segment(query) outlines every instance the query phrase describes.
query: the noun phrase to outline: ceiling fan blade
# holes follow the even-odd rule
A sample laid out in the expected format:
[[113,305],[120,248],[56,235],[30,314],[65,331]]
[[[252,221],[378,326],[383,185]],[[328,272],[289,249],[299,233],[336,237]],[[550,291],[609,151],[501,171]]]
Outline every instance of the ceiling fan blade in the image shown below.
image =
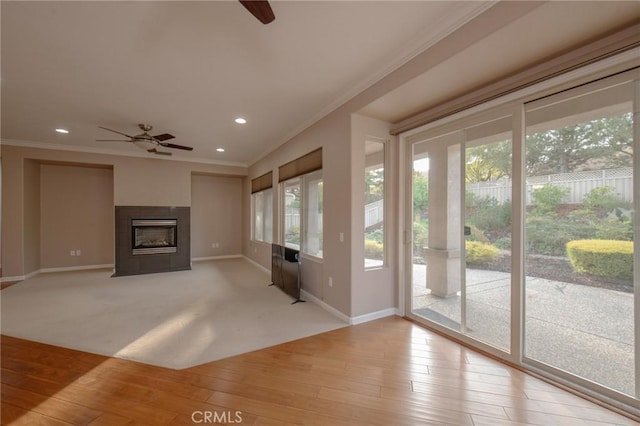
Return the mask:
[[242,5],[255,17],[264,24],[267,24],[271,22],[276,18],[273,11],[267,0],[239,0]]
[[148,152],[153,153],[159,155],[166,155],[170,156],[173,154],[169,152],[158,151],[157,149],[153,148],[154,149],[149,149]]
[[97,140],[95,141],[104,142],[131,142],[131,140]]
[[164,133],[164,134],[153,136],[153,140],[154,139],[161,142],[162,141],[163,141],[175,138],[176,137],[172,135],[167,133]]
[[133,138],[134,137],[129,135],[116,130],[115,130],[100,126],[98,126],[99,128],[116,133],[127,137],[133,139]]
[[183,150],[192,151],[193,149],[193,147],[186,146],[169,143],[162,143],[161,141],[160,145],[167,148],[181,149]]

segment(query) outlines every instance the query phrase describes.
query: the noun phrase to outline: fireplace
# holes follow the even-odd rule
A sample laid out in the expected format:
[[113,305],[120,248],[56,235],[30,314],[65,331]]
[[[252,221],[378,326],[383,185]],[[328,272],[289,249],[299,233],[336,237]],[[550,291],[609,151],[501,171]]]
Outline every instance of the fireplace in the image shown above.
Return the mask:
[[190,207],[136,206],[115,206],[115,213],[115,271],[114,276],[120,276],[186,270],[191,269],[190,246]]
[[176,236],[177,230],[177,219],[134,219],[132,222],[132,255],[144,255],[164,253],[175,253],[177,250],[177,240]]

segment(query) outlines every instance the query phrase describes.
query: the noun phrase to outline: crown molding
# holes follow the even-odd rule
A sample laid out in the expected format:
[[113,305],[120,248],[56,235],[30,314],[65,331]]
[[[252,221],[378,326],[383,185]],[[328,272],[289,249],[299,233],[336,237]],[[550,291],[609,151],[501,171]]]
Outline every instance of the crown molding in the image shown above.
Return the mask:
[[445,38],[499,2],[499,0],[493,0],[485,2],[472,2],[466,11],[455,17],[452,21],[444,22],[433,34],[434,28],[430,27],[428,37],[423,33],[416,37],[412,41],[407,43],[405,48],[400,49],[400,53],[386,62],[387,66],[373,73],[367,78],[362,79],[359,83],[319,111],[308,120],[297,126],[283,137],[249,162],[250,166],[269,155],[294,137],[359,95],[369,88]]
[[195,158],[176,156],[156,156],[150,157],[149,154],[141,152],[124,152],[120,150],[80,146],[74,146],[63,144],[50,143],[9,139],[0,139],[0,146],[4,145],[21,147],[73,152],[103,155],[111,155],[127,157],[143,158],[147,159],[151,158],[160,160],[186,162],[223,166],[240,167],[248,168],[247,163],[232,162],[215,160],[211,160],[204,158]]

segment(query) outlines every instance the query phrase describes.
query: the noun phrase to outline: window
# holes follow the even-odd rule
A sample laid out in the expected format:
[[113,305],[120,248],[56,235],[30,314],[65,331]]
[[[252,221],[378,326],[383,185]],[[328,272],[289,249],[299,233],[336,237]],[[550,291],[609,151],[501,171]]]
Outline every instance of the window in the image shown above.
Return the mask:
[[367,140],[365,143],[365,170],[364,177],[365,181],[364,230],[365,236],[364,241],[365,259],[364,264],[365,268],[378,268],[384,265],[385,261],[385,243],[384,222],[385,200],[385,142]]
[[323,191],[322,170],[302,176],[304,201],[303,204],[303,215],[304,213],[303,228],[302,251],[313,256],[322,257],[323,238]]
[[253,240],[267,243],[271,243],[273,240],[273,217],[272,213],[273,207],[273,192],[271,188],[266,189],[252,194],[253,218],[253,223],[252,227],[253,231]]
[[251,180],[252,202],[252,240],[270,243],[273,241],[273,196],[272,185],[273,175],[271,171]]
[[637,203],[634,194],[634,156],[638,156],[634,134],[634,91],[639,83],[623,77],[604,79],[528,103],[525,110],[526,129],[525,158],[526,195],[525,228],[525,286],[527,297],[524,320],[525,331],[524,355],[531,364],[565,372],[628,395],[636,395],[636,358],[634,341],[637,337],[638,318],[634,318],[634,290],[633,269],[638,267],[633,254],[634,236],[634,207]]
[[572,386],[592,396],[609,398],[626,407],[637,408],[640,397],[639,304],[637,299],[640,265],[639,235],[640,185],[636,185],[640,161],[639,136],[640,69],[635,68],[606,77],[595,73],[593,81],[587,82],[588,73],[573,82],[546,82],[504,100],[437,123],[405,135],[408,170],[404,174],[409,196],[403,207],[403,221],[413,233],[405,260],[408,317],[428,324],[475,347]]
[[323,240],[322,225],[323,221],[322,208],[322,196],[323,192],[322,171],[320,170],[287,180],[282,183],[284,208],[283,223],[284,234],[283,239],[285,246],[297,249],[304,253],[317,257],[322,257],[322,244]]

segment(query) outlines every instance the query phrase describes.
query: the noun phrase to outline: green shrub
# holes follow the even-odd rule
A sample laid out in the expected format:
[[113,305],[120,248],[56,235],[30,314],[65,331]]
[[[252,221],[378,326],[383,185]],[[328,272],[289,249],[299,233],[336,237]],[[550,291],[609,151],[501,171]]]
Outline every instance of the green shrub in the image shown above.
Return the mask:
[[497,258],[499,254],[499,250],[491,245],[476,241],[465,241],[465,259],[468,265],[480,265],[488,263]]
[[567,243],[567,253],[570,262],[573,268],[576,272],[611,278],[632,279],[633,275],[633,242],[629,241],[607,240],[575,240]]
[[414,254],[418,256],[423,256],[423,247],[428,246],[428,219],[423,219],[414,221],[413,226],[413,244]]
[[616,240],[631,241],[633,238],[633,231],[632,222],[627,219],[620,220],[616,219],[601,220],[597,225],[595,235],[596,239],[609,240]]
[[533,190],[532,194],[533,202],[535,205],[535,212],[542,214],[555,212],[557,208],[567,196],[571,192],[569,188],[554,185],[550,183],[546,183],[543,187]]
[[566,253],[566,243],[572,240],[595,238],[595,229],[593,223],[593,216],[582,214],[577,214],[562,218],[555,215],[535,216],[531,216],[527,218],[526,227],[526,242],[527,252],[531,254],[538,254],[558,256],[564,256]]
[[508,201],[501,204],[494,198],[485,197],[477,200],[475,204],[468,209],[466,218],[467,222],[486,232],[501,230],[510,225],[511,221],[511,203]]
[[384,233],[382,229],[377,229],[375,230],[370,232],[366,232],[365,235],[365,239],[372,240],[377,242],[382,243],[384,238]]
[[365,258],[370,259],[383,259],[383,244],[373,240],[365,240]]
[[497,248],[503,250],[511,250],[511,237],[509,236],[507,237],[503,237],[493,242],[493,245]]
[[592,211],[597,212],[602,214],[622,205],[624,203],[615,192],[614,188],[607,186],[601,186],[593,189],[584,196],[583,203],[585,208]]
[[469,225],[470,231],[471,231],[470,235],[466,236],[467,241],[478,241],[480,242],[489,243],[489,239],[485,236],[484,232],[474,225]]

